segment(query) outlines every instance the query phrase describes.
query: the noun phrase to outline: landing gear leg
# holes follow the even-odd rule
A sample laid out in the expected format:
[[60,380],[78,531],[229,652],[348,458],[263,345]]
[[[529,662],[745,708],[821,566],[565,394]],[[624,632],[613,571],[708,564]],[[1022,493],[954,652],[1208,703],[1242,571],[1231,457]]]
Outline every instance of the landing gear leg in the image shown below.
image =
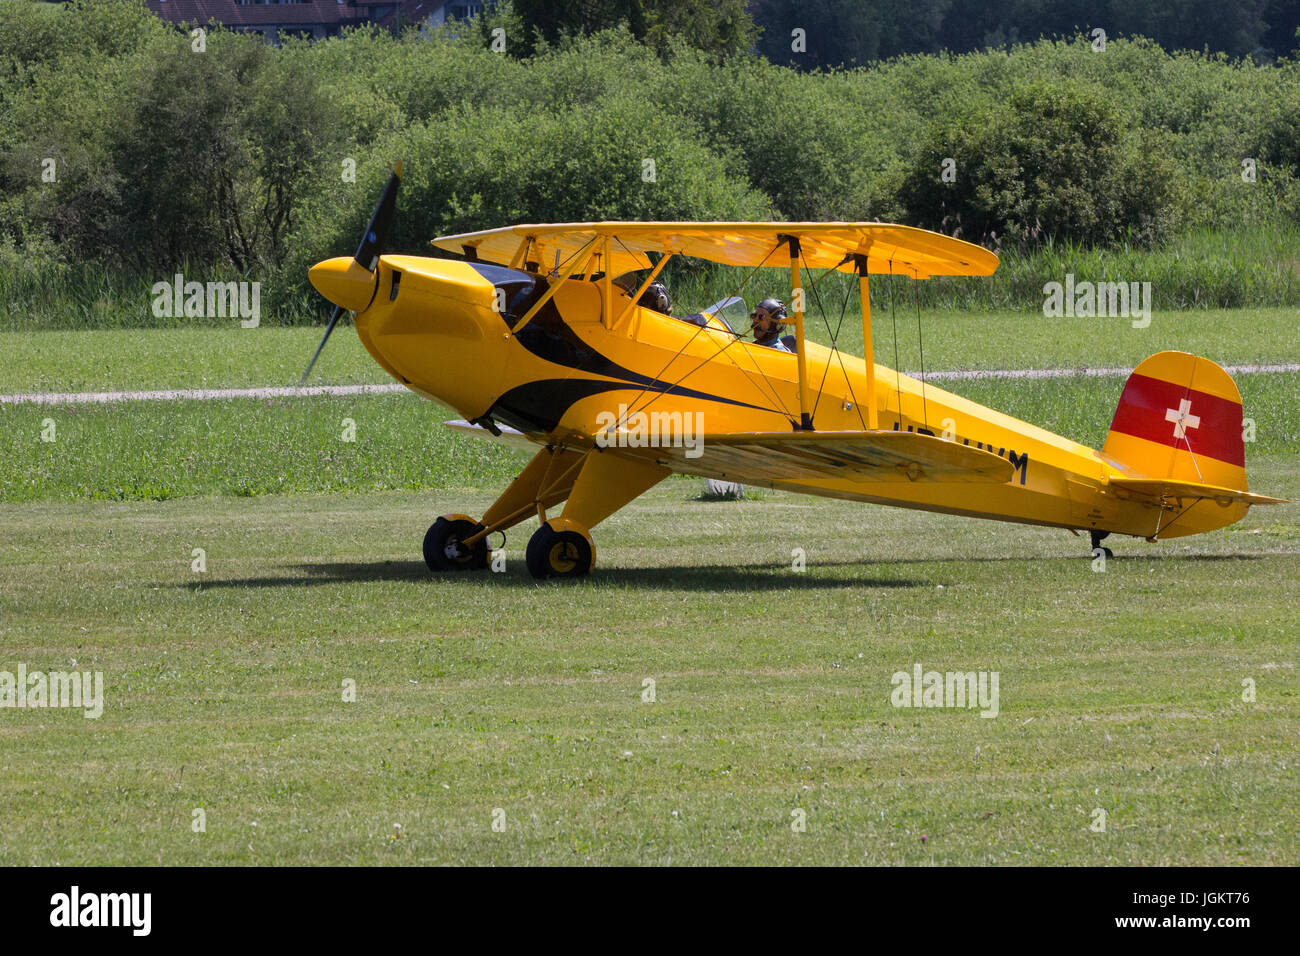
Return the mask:
[[516,525],[538,512],[539,505],[544,508],[564,500],[574,480],[571,474],[582,461],[582,453],[546,448],[541,450],[488,510],[480,522],[462,513],[441,516],[429,529],[424,539],[423,552],[426,563],[432,572],[487,569],[489,563],[488,528],[494,533]]
[[552,577],[577,578],[589,573],[595,563],[595,549],[590,534],[592,528],[668,475],[669,469],[651,461],[620,457],[597,449],[586,454],[561,516],[544,521],[529,543],[527,550],[527,566],[533,577],[540,579]]
[[1094,554],[1099,547],[1101,549],[1105,558],[1109,559],[1113,557],[1113,553],[1111,549],[1102,546],[1101,542],[1109,536],[1109,532],[1091,530],[1091,550]]

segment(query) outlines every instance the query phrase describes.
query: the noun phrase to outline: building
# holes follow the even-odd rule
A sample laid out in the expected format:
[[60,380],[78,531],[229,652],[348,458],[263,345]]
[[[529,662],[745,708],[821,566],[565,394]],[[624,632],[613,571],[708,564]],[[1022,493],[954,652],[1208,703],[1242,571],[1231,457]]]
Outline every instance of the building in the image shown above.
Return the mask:
[[176,25],[218,23],[230,29],[264,34],[267,40],[274,43],[281,33],[316,38],[337,35],[342,28],[372,24],[393,30],[420,24],[438,25],[450,19],[465,19],[483,12],[484,3],[476,0],[145,0],[147,7],[161,18]]

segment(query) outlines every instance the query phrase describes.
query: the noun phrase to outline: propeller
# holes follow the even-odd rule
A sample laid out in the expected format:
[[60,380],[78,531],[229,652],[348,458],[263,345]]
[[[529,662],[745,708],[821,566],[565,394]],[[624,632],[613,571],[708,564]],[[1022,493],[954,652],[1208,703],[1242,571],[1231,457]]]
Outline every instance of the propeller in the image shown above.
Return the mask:
[[[386,184],[352,260],[328,260],[312,268],[312,282],[336,304],[323,336],[300,381],[300,385],[305,384],[315,363],[344,311],[364,311],[373,297],[378,260],[392,223],[403,166],[399,160]],[[370,277],[370,297],[355,298],[355,287],[362,271]],[[345,305],[334,296],[345,297],[351,300]],[[336,293],[330,295],[327,289]]]

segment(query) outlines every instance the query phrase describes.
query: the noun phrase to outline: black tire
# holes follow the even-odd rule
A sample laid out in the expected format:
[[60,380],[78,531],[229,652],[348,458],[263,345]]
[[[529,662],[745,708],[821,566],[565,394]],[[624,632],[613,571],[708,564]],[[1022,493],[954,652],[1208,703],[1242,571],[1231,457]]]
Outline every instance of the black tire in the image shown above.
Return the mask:
[[427,531],[423,544],[423,555],[429,570],[435,572],[462,570],[477,570],[486,569],[488,565],[487,535],[472,546],[467,548],[459,544],[462,540],[483,529],[483,525],[462,519],[450,519],[441,516]]
[[589,573],[593,564],[592,548],[585,535],[569,530],[557,532],[544,523],[530,538],[526,552],[526,564],[531,575],[538,580],[551,577],[568,578],[580,577]]

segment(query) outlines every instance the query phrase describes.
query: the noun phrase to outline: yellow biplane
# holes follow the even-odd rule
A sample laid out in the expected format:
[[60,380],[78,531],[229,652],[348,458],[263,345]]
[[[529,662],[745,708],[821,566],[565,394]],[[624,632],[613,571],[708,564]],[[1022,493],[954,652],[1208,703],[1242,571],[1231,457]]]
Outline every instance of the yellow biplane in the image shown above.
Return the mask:
[[[444,514],[427,530],[423,551],[431,571],[486,568],[489,536],[535,517],[541,522],[526,547],[527,566],[535,578],[584,576],[595,565],[594,527],[667,476],[680,473],[837,498],[1090,532],[1094,551],[1110,532],[1157,540],[1221,528],[1242,519],[1251,505],[1281,502],[1247,490],[1241,397],[1230,375],[1210,360],[1182,352],[1160,352],[1141,363],[1127,381],[1103,449],[1097,451],[875,363],[805,339],[805,273],[818,269],[857,275],[866,356],[873,356],[869,277],[989,276],[999,259],[983,248],[922,229],[880,223],[602,222],[513,226],[432,240],[464,260],[380,254],[396,203],[400,166],[389,181],[355,256],[322,261],[310,270],[310,281],[336,307],[313,364],[343,310],[352,311],[361,341],[381,367],[412,391],[456,409],[465,420],[448,424],[465,432],[538,447],[535,456],[483,515]],[[740,267],[788,270],[793,331],[785,350],[747,342],[726,317],[747,312],[739,296],[683,320],[641,304],[668,261],[680,255]]]

